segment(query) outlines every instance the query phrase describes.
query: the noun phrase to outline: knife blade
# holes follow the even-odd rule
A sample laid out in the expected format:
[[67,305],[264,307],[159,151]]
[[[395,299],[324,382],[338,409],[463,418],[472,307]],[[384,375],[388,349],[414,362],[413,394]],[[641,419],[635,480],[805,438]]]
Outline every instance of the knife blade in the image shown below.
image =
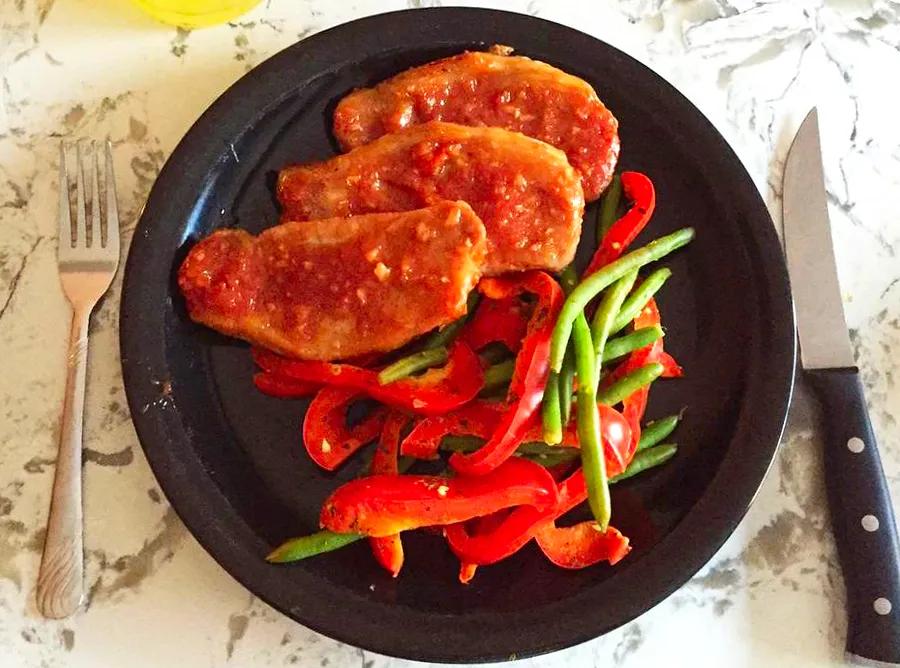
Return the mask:
[[784,241],[794,300],[804,376],[819,400],[825,424],[825,481],[830,515],[846,589],[848,623],[846,650],[849,659],[863,665],[900,666],[900,549],[893,510],[850,341],[843,310],[828,213],[817,114],[815,107],[802,123],[789,150],[784,169],[783,186]]
[[793,281],[792,286],[803,369],[814,369],[853,367],[855,363],[843,310],[827,210],[827,199],[821,153],[817,110],[813,108],[802,123],[789,150],[783,177],[784,193],[783,206],[785,247],[789,273]]

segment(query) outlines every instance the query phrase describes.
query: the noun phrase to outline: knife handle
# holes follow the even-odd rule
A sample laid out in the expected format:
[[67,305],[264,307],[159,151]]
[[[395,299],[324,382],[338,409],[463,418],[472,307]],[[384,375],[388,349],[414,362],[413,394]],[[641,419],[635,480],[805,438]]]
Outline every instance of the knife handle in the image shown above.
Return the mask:
[[900,546],[889,492],[869,418],[862,386],[856,368],[807,371],[806,378],[820,401],[826,428],[825,445],[825,481],[833,529],[846,589],[848,624],[846,649],[849,654],[872,661],[900,665]]

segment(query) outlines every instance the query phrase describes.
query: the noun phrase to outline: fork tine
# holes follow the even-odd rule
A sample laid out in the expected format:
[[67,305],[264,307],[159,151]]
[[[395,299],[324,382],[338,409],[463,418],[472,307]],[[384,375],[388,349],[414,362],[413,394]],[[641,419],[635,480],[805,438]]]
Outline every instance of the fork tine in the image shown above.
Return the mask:
[[83,247],[87,247],[86,222],[86,212],[82,144],[79,140],[76,144],[76,155],[77,159],[76,172],[76,197],[77,201],[76,214],[76,236],[75,241],[77,246]]
[[68,178],[66,166],[66,154],[65,141],[60,141],[59,172],[59,243],[59,249],[70,249],[72,246],[72,232],[69,193]]
[[111,142],[107,139],[105,148],[106,158],[105,168],[106,180],[106,198],[107,202],[106,211],[106,230],[107,236],[106,246],[114,250],[118,255],[119,243],[119,221],[115,181],[114,165]]
[[99,185],[99,171],[96,141],[91,141],[92,165],[92,173],[91,177],[92,187],[91,220],[91,245],[99,247],[104,245],[104,235],[101,226],[100,196]]

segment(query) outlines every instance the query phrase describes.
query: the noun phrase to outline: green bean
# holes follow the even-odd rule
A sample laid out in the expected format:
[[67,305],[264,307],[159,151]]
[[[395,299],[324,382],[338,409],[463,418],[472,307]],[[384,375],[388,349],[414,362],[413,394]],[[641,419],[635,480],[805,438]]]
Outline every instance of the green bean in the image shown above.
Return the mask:
[[573,462],[579,457],[579,453],[577,449],[571,448],[563,448],[556,446],[550,446],[558,448],[559,452],[539,455],[522,455],[527,459],[548,468]]
[[[519,445],[516,451],[519,455],[526,456],[543,465],[550,466],[574,460],[579,456],[579,449],[566,446],[554,446],[539,442],[527,442]],[[660,445],[641,448],[625,471],[618,476],[610,479],[610,484],[626,478],[663,463],[669,459],[677,447],[673,445]],[[440,448],[447,451],[467,453],[474,452],[484,445],[485,440],[472,436],[445,436],[441,443]]]
[[299,560],[336,550],[359,540],[365,536],[357,534],[341,534],[325,530],[309,535],[291,539],[283,543],[269,554],[265,559],[271,563],[285,563]]
[[599,381],[599,371],[602,365],[603,352],[614,320],[637,277],[637,270],[627,274],[613,284],[603,295],[594,316],[591,327],[591,332],[596,361],[595,384]]
[[[532,441],[522,443],[518,445],[516,452],[522,455],[537,456],[563,454],[568,457],[573,458],[578,456],[578,448],[556,445],[549,445],[543,442]],[[474,436],[463,436],[449,435],[442,438],[440,449],[453,452],[471,453],[484,446],[485,440]]]
[[423,350],[444,346],[449,346],[455,339],[465,324],[476,308],[480,300],[480,295],[475,289],[469,293],[467,301],[467,307],[466,314],[449,324],[431,334],[425,341],[423,345]]
[[578,282],[578,276],[573,262],[566,266],[561,272],[559,277],[559,281],[564,293],[567,295],[575,288]]
[[554,329],[551,342],[550,365],[551,369],[558,372],[562,365],[566,347],[571,336],[575,320],[583,311],[586,305],[602,290],[631,271],[657,260],[682,247],[692,240],[695,233],[692,228],[684,228],[669,235],[659,238],[645,246],[623,256],[599,270],[581,282],[567,299],[563,306]]
[[575,317],[573,328],[573,336],[576,370],[579,382],[576,412],[577,430],[580,448],[582,467],[587,488],[589,505],[594,517],[603,532],[608,526],[611,514],[611,500],[609,492],[604,451],[600,433],[600,422],[595,391],[595,355],[589,327],[586,319],[582,313]]
[[628,467],[619,475],[614,477],[610,482],[618,482],[631,477],[649,469],[662,465],[672,458],[677,453],[677,446],[674,444],[663,444],[637,452]]
[[443,437],[440,445],[440,449],[452,452],[470,453],[476,451],[484,445],[485,441],[475,436],[463,436],[450,435]]
[[559,444],[562,439],[562,426],[560,392],[559,374],[550,370],[546,383],[542,399],[542,417],[543,439],[550,444]]
[[516,451],[520,454],[541,457],[555,455],[560,455],[570,459],[578,458],[579,454],[578,448],[558,445],[551,445],[541,442],[527,442],[519,445]]
[[663,331],[657,324],[649,327],[641,328],[630,333],[619,337],[608,340],[603,352],[603,362],[611,361],[650,344],[663,336]]
[[641,311],[673,273],[667,268],[660,268],[649,275],[628,297],[624,302],[612,326],[611,334],[620,331],[639,315]]
[[625,375],[617,380],[608,387],[599,391],[597,401],[602,404],[612,406],[624,400],[636,391],[649,384],[663,373],[664,369],[663,365],[659,363],[649,363]]
[[643,450],[654,446],[670,435],[677,426],[681,418],[681,414],[676,414],[650,422],[643,428],[639,442],[637,446],[637,450]]
[[574,354],[570,345],[565,356],[562,368],[559,374],[559,393],[561,420],[563,425],[567,425],[571,417],[572,402],[574,383],[575,368],[574,363]]
[[441,346],[436,348],[429,348],[402,358],[381,370],[378,375],[378,384],[385,385],[406,378],[419,371],[444,364],[448,358],[448,352],[446,347]]
[[[610,479],[611,484],[663,463],[670,459],[676,448],[676,445],[656,445],[657,441],[646,445],[643,436],[638,447],[639,452],[626,470],[620,475]],[[519,455],[527,456],[544,465],[549,466],[575,459],[580,454],[577,448],[565,446],[555,446],[540,442],[527,442],[519,445],[516,451]],[[448,435],[443,438],[439,448],[446,451],[468,453],[476,451],[484,445],[484,440],[474,436],[458,436]],[[677,424],[678,416],[672,416],[652,422],[643,433],[652,432],[654,425],[662,425],[674,420]],[[672,430],[664,433],[659,429],[664,439]]]
[[593,344],[590,334],[590,328],[584,312],[577,314],[573,323],[573,332],[571,343],[575,371],[578,381],[579,389],[587,382],[591,382],[592,386],[596,371],[593,357],[589,364],[583,358],[587,351],[586,345],[590,345],[590,350],[593,351]]
[[398,457],[397,471],[401,474],[406,473],[417,461],[415,457],[404,455]]
[[597,223],[597,239],[598,245],[609,229],[615,221],[617,216],[617,210],[621,199],[622,191],[622,186],[620,177],[617,173],[613,178],[605,193],[601,203]]
[[[569,345],[558,379],[558,396],[560,405],[561,425],[567,425],[571,417],[575,369],[572,347]],[[564,294],[569,295],[577,285],[578,277],[573,262],[561,272],[560,281]]]
[[515,360],[510,359],[496,363],[488,367],[484,372],[484,385],[483,390],[492,389],[498,387],[511,380],[515,366]]

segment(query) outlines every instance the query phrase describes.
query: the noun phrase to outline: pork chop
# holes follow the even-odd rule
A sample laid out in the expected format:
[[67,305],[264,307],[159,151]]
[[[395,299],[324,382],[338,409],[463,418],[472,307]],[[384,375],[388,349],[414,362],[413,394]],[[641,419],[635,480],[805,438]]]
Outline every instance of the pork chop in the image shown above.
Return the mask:
[[427,206],[439,200],[466,200],[483,222],[487,232],[487,255],[484,272],[489,275],[518,270],[535,269],[560,270],[572,260],[580,235],[584,201],[579,176],[569,164],[563,152],[543,142],[501,128],[471,127],[434,121],[389,134],[347,153],[322,162],[285,168],[279,175],[277,193],[287,219],[304,220],[378,212],[408,210]]
[[295,358],[319,360],[343,359],[368,353],[394,350],[417,336],[454,320],[466,312],[466,297],[479,279],[485,252],[485,229],[475,213],[464,202],[442,202],[427,208],[399,213],[385,213],[302,222],[289,222],[267,229],[257,237],[238,229],[218,230],[192,247],[177,276],[191,319],[221,332]]

